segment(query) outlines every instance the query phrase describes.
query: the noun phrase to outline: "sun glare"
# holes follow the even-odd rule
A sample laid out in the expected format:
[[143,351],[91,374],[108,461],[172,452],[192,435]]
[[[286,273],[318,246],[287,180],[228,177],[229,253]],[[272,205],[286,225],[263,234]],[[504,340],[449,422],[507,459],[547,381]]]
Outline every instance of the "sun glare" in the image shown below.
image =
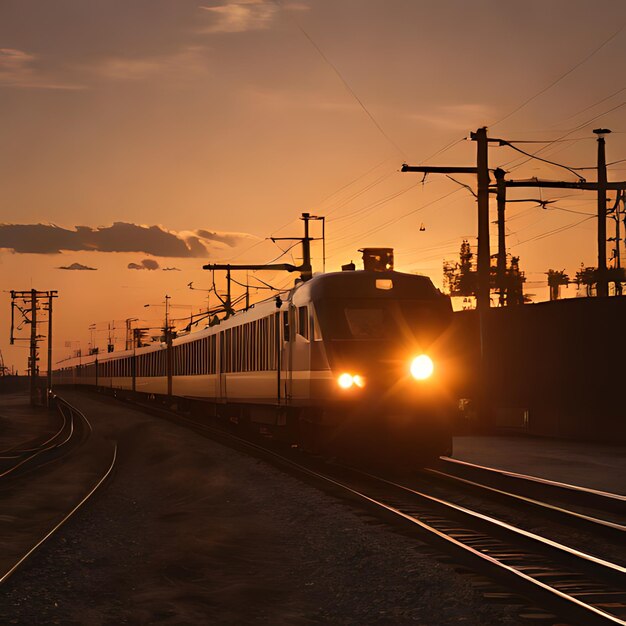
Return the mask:
[[418,380],[423,380],[429,378],[432,374],[434,370],[434,366],[432,360],[427,355],[423,354],[414,359],[411,364],[410,370],[413,377]]

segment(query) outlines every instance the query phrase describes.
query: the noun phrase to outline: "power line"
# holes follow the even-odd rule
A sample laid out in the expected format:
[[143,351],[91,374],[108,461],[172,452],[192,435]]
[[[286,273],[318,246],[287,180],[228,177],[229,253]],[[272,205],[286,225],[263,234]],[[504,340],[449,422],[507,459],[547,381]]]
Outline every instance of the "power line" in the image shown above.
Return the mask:
[[[398,145],[386,132],[368,109],[342,74],[337,67],[322,50],[309,34],[295,18],[291,13],[290,18],[302,34],[309,42],[319,54],[326,63],[334,72],[343,84],[346,89],[352,96],[380,133],[397,152],[404,158],[406,154]],[[282,0],[274,0],[278,5],[282,7]]]
[[421,164],[425,162],[430,162],[434,158],[444,153],[448,150],[460,143],[461,143],[467,140],[466,136],[461,138],[453,140],[437,151],[428,157],[419,162]]
[[549,237],[553,235],[558,234],[565,231],[575,227],[587,221],[596,217],[595,215],[591,215],[580,220],[576,222],[547,232],[530,238],[517,243],[510,246],[512,248],[529,242],[538,240]]
[[610,95],[605,97],[598,101],[597,101],[581,110],[571,115],[562,121],[566,121],[578,116],[579,115],[612,98],[624,91],[626,87],[622,87]]
[[572,67],[548,85],[523,102],[512,111],[494,123],[489,126],[494,127],[515,114],[525,107],[531,102],[546,92],[565,78],[577,69],[601,50],[618,35],[620,34],[626,25],[626,23],[622,23],[622,25],[612,34],[586,56]]
[[[536,151],[533,155],[510,168],[510,172],[520,167],[529,162],[532,158],[545,150],[549,149],[554,143],[591,124],[600,118],[626,105],[626,100],[597,115],[589,119],[585,122],[569,130],[556,139],[551,141],[545,146]],[[519,159],[515,159],[504,163],[499,166],[504,169]],[[572,141],[579,141],[580,139]]]
[[[358,192],[356,192],[349,197],[343,200],[343,201],[330,211],[326,211],[326,217],[331,214],[349,204],[358,197],[369,191],[373,188],[389,178],[395,171],[391,171],[377,179]],[[342,215],[327,221],[334,223],[348,218],[355,214],[355,212],[346,215]],[[360,212],[359,208],[356,212]]]
[[[360,180],[364,178],[383,164],[389,160],[389,158],[385,158],[374,166],[370,168],[364,173],[359,175],[349,182],[343,185],[335,191],[327,196],[319,202],[316,206],[317,209],[331,198]],[[326,213],[326,217],[333,212],[338,209],[333,209]]]
[[505,145],[531,158],[537,160],[565,169],[569,171],[579,178],[581,181],[585,182],[584,178],[581,177],[575,170],[576,168],[569,167],[547,159],[539,157],[534,154],[529,153],[515,146],[512,142],[506,141],[501,141],[501,145]]
[[[377,226],[367,231],[355,235],[353,239],[366,237],[374,233],[385,229],[395,224],[408,216],[425,209],[432,205],[441,201],[450,196],[459,192],[462,188],[457,188],[446,194],[404,214],[382,225]],[[405,189],[402,193],[407,193],[412,187]],[[339,238],[342,240],[348,239],[350,237]]]

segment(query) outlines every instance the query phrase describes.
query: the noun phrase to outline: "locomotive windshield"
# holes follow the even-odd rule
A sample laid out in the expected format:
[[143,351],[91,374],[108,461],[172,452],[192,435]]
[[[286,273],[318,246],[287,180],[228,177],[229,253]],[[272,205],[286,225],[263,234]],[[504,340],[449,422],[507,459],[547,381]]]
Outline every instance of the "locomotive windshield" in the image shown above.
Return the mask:
[[450,311],[449,304],[443,300],[431,301],[400,299],[352,298],[348,299],[329,299],[316,304],[322,335],[328,341],[391,341],[411,339],[419,339],[439,334],[449,322]]

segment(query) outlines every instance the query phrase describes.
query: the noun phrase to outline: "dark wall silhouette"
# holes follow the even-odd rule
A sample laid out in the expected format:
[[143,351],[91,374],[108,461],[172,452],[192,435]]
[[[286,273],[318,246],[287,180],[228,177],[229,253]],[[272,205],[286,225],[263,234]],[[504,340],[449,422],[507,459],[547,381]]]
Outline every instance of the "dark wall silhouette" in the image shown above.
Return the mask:
[[626,334],[622,328],[626,316],[626,298],[580,298],[513,307],[490,309],[483,316],[484,377],[480,369],[480,342],[479,317],[476,310],[455,313],[454,335],[462,354],[464,376],[460,392],[463,397],[480,398],[480,381],[484,380],[488,405],[479,418],[483,425],[512,428],[540,435],[589,439],[597,441],[626,442],[626,404],[624,378],[626,358]]

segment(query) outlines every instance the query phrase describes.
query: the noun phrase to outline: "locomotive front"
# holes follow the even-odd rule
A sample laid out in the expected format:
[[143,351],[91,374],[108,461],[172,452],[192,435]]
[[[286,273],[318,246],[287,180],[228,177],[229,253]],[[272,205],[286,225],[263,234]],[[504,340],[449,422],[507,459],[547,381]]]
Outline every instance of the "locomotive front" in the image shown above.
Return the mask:
[[447,336],[452,316],[451,300],[439,292],[428,278],[391,271],[369,271],[365,270],[328,274],[313,282],[310,295],[324,350],[324,358],[331,376],[311,379],[311,396],[320,400],[318,417],[326,434],[326,447],[365,455],[369,460],[374,456],[419,463],[451,451],[451,419],[456,403],[453,392],[454,368]]

